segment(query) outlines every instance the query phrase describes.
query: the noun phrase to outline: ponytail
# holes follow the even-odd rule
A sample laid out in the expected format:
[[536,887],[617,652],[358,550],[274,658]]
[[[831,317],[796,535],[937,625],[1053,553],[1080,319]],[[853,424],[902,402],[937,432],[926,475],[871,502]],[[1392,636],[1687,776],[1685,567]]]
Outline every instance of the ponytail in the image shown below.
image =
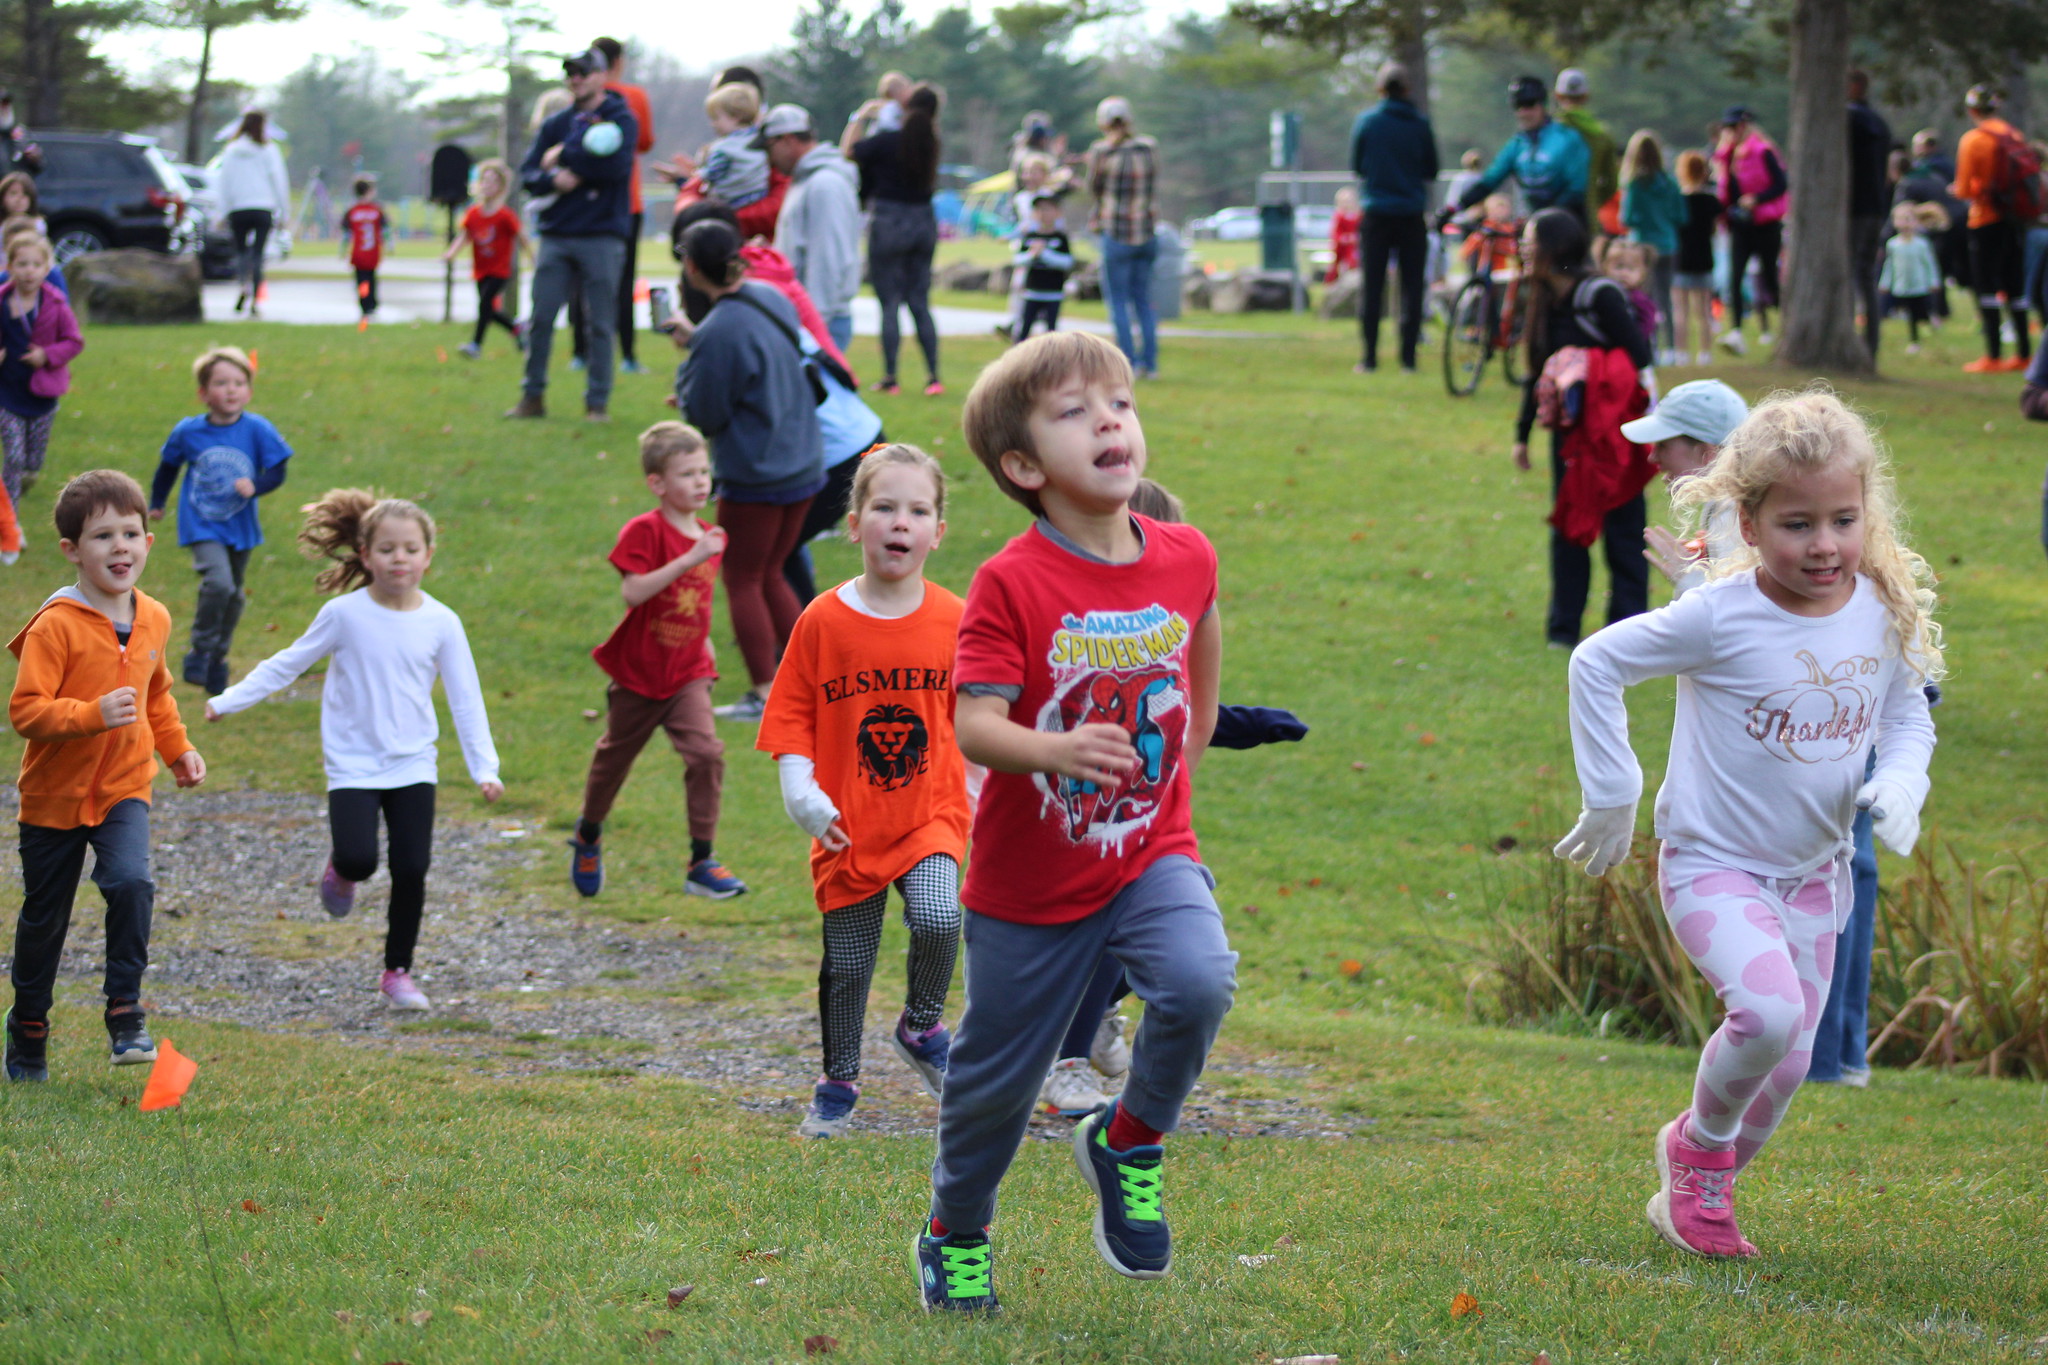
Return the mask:
[[918,84],[905,99],[905,113],[900,132],[902,157],[907,179],[918,191],[929,194],[936,186],[941,143],[935,127],[941,101],[937,90],[928,84]]
[[303,554],[312,559],[333,561],[317,576],[316,585],[325,592],[344,592],[371,581],[371,574],[363,560],[363,551],[383,521],[395,516],[416,522],[429,549],[433,546],[436,528],[431,516],[411,501],[377,497],[372,491],[356,488],[330,490],[318,500],[300,509],[307,515],[297,538]]
[[676,245],[677,254],[709,282],[721,288],[737,284],[745,272],[746,264],[740,255],[742,243],[737,229],[718,218],[707,218],[691,225],[681,236]]

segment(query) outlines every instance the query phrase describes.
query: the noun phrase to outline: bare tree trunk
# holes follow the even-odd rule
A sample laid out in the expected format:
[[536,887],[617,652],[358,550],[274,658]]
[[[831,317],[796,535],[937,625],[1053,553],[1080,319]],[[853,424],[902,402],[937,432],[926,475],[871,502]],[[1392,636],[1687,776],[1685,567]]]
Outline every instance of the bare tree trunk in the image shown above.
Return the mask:
[[1777,360],[1802,369],[1859,374],[1872,372],[1875,365],[1856,327],[1854,278],[1849,255],[1849,176],[1845,103],[1851,41],[1850,0],[1796,0],[1790,36],[1790,122],[1788,145],[1793,194],[1783,274],[1783,330]]
[[211,20],[211,4],[202,18],[202,47],[191,105],[188,113],[184,151],[184,158],[187,163],[202,164],[203,134],[202,124],[206,120],[209,91],[211,45],[215,27]]
[[25,120],[31,128],[61,126],[64,94],[60,52],[62,27],[52,0],[23,0],[21,12],[22,55],[31,77],[31,97],[26,103]]
[[1394,59],[1402,64],[1409,73],[1409,98],[1418,111],[1426,115],[1430,112],[1430,56],[1426,30],[1419,29],[1398,39],[1392,47]]

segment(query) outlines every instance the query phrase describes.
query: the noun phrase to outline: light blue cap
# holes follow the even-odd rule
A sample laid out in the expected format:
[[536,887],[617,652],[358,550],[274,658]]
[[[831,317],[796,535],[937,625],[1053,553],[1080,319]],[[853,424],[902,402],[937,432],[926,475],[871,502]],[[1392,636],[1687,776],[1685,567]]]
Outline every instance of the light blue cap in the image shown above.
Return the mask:
[[1720,380],[1696,380],[1675,387],[1660,399],[1654,412],[1621,426],[1622,437],[1638,444],[1651,444],[1681,435],[1719,447],[1748,414],[1747,404],[1735,390]]

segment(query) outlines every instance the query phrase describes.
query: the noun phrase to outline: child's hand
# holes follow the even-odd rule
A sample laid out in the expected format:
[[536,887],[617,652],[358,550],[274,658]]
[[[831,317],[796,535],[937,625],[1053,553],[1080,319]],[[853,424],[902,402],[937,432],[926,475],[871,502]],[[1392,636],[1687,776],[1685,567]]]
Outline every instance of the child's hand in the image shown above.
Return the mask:
[[541,169],[552,170],[557,166],[562,152],[563,143],[547,148],[540,160]]
[[29,367],[37,369],[43,368],[47,363],[47,355],[42,347],[31,345],[21,358]]
[[503,783],[493,780],[478,783],[478,787],[487,804],[494,803],[501,798],[504,792]]
[[201,755],[195,750],[188,750],[170,765],[177,788],[193,788],[203,783],[206,775],[206,765]]
[[99,706],[103,721],[107,728],[112,729],[133,723],[138,718],[137,691],[133,686],[117,688],[99,698]]
[[204,719],[208,722],[217,722],[223,718],[223,714],[216,707],[213,701],[209,700],[206,704],[204,710]]
[[691,567],[703,564],[713,557],[720,554],[725,550],[728,540],[727,534],[723,526],[713,526],[702,535],[698,541],[684,557],[691,559]]
[[1646,548],[1643,555],[1669,581],[1675,584],[1691,564],[1684,547],[1671,533],[1662,527],[1652,526],[1645,529]]
[[257,491],[253,481],[247,478],[237,478],[233,484],[233,488],[237,495],[246,499],[255,497]]
[[1528,443],[1524,441],[1519,441],[1513,444],[1511,453],[1516,469],[1526,472],[1531,468]]
[[1137,764],[1138,757],[1129,733],[1120,727],[1107,724],[1087,724],[1055,738],[1052,770],[1065,776],[1107,787],[1118,786]]
[[829,852],[845,851],[851,847],[851,840],[840,822],[835,820],[819,838],[819,843]]
[[160,506],[151,508],[148,514],[150,519],[154,521],[159,521],[164,518],[166,509]]

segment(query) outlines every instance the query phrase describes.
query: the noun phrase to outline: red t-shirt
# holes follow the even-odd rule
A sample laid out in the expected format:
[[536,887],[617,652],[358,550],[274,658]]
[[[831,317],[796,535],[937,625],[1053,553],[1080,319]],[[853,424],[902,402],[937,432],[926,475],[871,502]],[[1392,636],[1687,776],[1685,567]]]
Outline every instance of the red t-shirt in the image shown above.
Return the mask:
[[[667,589],[630,610],[607,640],[591,655],[605,672],[622,687],[651,699],[667,699],[696,679],[717,676],[710,636],[713,594],[722,555],[715,555],[677,578]],[[633,518],[622,529],[609,559],[622,575],[652,573],[688,551],[695,542],[676,529],[657,508]],[[711,528],[699,518],[700,533]]]
[[465,214],[461,224],[473,246],[473,279],[499,278],[507,279],[511,276],[514,254],[520,229],[520,218],[511,208],[501,205],[495,212],[486,213],[480,205],[473,205]]
[[1139,560],[1123,565],[1099,564],[1058,547],[1037,526],[1011,541],[977,571],[967,599],[955,666],[956,688],[978,683],[1022,687],[1009,712],[1010,720],[1043,731],[1064,732],[1086,723],[1116,723],[1131,733],[1141,761],[1132,778],[1105,791],[1058,775],[989,773],[973,824],[973,857],[962,899],[973,911],[1006,921],[1047,924],[1075,921],[1098,911],[1159,858],[1173,854],[1200,857],[1190,818],[1190,780],[1182,759],[1191,713],[1189,658],[1193,630],[1218,600],[1217,558],[1198,529],[1136,518],[1147,545]]
[[349,240],[351,265],[356,269],[373,270],[380,264],[383,233],[386,219],[382,208],[373,202],[364,201],[354,204],[343,214],[343,228]]

